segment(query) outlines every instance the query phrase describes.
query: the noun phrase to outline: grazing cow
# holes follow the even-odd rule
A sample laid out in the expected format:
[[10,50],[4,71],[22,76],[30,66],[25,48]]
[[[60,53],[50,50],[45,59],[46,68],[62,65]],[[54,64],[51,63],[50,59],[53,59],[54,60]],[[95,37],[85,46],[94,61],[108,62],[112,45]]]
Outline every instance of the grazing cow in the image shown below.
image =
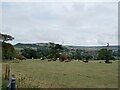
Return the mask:
[[78,62],[80,60],[77,59],[76,61]]
[[83,60],[83,62],[88,63],[88,60]]
[[59,58],[56,59],[59,60]]
[[59,59],[60,62],[63,62],[65,60]]
[[65,60],[66,63],[67,61],[67,63],[71,61],[69,60]]
[[14,59],[25,60],[26,60],[26,59],[23,55],[19,54],[18,53]]
[[55,60],[54,57],[52,61],[56,61],[56,58]]
[[104,62],[107,63],[111,63],[113,62],[107,61]]
[[24,57],[16,57],[16,59],[18,59],[22,61],[22,60],[26,60],[26,58]]
[[49,59],[48,62],[52,61],[53,60]]
[[59,54],[59,61],[62,62],[66,60],[70,59],[68,55],[64,54]]

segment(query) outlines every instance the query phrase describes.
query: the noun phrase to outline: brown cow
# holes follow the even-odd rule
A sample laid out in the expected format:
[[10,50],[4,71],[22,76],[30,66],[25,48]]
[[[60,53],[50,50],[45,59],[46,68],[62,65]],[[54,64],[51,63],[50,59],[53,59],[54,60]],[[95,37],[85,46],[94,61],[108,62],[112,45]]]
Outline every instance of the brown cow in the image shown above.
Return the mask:
[[59,61],[62,62],[69,59],[69,56],[65,54],[59,54]]
[[66,63],[67,61],[67,63],[71,61],[69,60],[65,60]]
[[49,59],[48,62],[52,61],[53,60]]
[[83,62],[88,63],[88,60],[83,60]]
[[107,61],[104,62],[107,63],[111,63],[113,62]]

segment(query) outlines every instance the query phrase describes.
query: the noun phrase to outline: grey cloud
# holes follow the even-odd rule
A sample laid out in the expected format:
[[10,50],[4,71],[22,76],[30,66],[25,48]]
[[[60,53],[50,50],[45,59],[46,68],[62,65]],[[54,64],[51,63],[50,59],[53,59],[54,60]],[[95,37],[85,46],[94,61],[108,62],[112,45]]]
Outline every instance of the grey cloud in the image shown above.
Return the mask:
[[62,2],[64,3],[48,3],[50,2],[45,3],[41,2],[42,3],[5,3],[2,8],[3,10],[3,30],[1,30],[5,33],[10,33],[10,34],[15,36],[16,39],[15,39],[14,43],[21,42],[37,42],[44,41],[42,42],[52,41],[60,43],[62,40],[66,43],[63,44],[83,45],[101,45],[105,43],[109,42],[112,44],[117,44],[117,38],[116,40],[117,30],[117,18],[118,20],[117,13],[117,3],[68,3]]

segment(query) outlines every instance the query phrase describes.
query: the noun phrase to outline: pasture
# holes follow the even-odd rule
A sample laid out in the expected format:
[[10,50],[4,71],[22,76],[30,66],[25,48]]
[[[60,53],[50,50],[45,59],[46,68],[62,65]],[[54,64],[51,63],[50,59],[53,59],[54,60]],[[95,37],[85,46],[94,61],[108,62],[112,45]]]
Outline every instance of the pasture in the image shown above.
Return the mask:
[[[114,63],[110,64],[105,64],[101,59],[102,63],[99,63],[99,61],[90,61],[89,63],[85,63],[81,61],[75,62],[77,61],[72,61],[67,63],[63,62],[55,61],[49,62],[46,60],[24,60],[19,63],[12,63],[12,61],[6,62],[9,63],[11,66],[12,74],[13,72],[16,76],[17,80],[17,87],[22,88],[117,88],[118,86],[118,61],[111,61]],[[5,66],[6,63],[3,63],[3,74],[4,76]]]

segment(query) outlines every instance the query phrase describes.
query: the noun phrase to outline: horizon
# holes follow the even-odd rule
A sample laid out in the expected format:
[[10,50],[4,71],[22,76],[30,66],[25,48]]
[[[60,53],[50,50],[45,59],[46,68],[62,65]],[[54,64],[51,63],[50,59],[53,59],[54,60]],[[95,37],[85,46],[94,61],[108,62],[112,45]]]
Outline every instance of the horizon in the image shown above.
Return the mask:
[[[61,44],[64,46],[75,46],[88,47],[99,47],[103,46],[103,47],[107,46],[107,44],[105,45],[73,45]],[[12,45],[23,44],[45,44],[50,42],[42,43],[43,42],[39,43],[17,43]],[[120,45],[109,45],[109,47],[112,46],[120,46]],[[60,43],[56,43],[54,44],[58,44]]]

